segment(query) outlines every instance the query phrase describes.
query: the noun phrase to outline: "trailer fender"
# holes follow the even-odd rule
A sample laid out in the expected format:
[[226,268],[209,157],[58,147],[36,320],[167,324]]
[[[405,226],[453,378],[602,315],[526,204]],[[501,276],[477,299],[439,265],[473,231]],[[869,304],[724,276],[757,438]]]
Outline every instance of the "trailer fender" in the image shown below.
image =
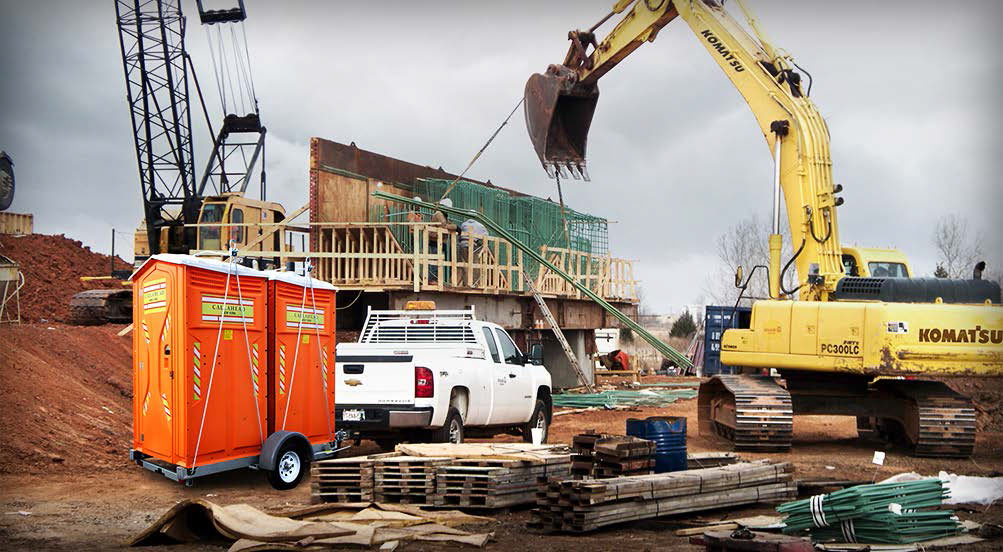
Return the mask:
[[302,433],[281,430],[273,433],[268,437],[262,447],[259,459],[259,468],[268,471],[272,471],[275,467],[278,453],[288,441],[295,441],[306,460],[313,461],[313,449],[308,440]]

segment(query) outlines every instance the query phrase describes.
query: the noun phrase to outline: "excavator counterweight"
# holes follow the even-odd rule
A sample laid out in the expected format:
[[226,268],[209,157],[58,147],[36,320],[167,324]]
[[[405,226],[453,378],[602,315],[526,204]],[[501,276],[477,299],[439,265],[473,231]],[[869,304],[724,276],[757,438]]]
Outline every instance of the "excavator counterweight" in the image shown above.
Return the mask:
[[573,72],[565,66],[551,65],[545,74],[533,74],[526,83],[524,98],[525,117],[530,138],[545,170],[551,178],[560,177],[589,180],[585,158],[587,137],[599,95],[598,87],[578,84]]

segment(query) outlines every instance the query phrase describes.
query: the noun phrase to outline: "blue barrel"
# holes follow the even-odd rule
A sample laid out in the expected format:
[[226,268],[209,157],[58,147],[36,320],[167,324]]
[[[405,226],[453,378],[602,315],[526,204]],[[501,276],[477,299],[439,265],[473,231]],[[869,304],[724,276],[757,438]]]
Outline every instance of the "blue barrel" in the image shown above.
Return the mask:
[[650,417],[642,420],[632,418],[626,420],[626,431],[628,435],[650,440],[655,442],[655,473],[687,470],[686,429],[686,417]]

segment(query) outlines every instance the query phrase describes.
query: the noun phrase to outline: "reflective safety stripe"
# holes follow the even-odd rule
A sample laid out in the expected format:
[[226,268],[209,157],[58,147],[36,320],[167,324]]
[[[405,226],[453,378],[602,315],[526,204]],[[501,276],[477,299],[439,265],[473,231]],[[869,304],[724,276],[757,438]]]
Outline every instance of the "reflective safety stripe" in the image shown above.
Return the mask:
[[150,343],[150,337],[147,323],[144,321],[142,324],[142,328],[146,344],[149,345]]
[[285,395],[285,372],[286,364],[285,345],[280,345],[279,350],[279,365],[278,380],[279,394]]
[[171,419],[171,411],[168,402],[168,400],[165,393],[162,393],[161,395],[164,412],[167,419],[169,422]]
[[201,383],[200,360],[200,343],[195,340],[193,351],[193,399],[197,401],[201,399]]
[[322,374],[323,386],[326,393],[328,386],[328,356],[326,346],[321,346],[322,366]]
[[259,362],[258,345],[254,344],[252,347],[252,382],[255,396],[259,395]]
[[148,408],[151,395],[149,391],[148,390],[144,399],[142,411],[144,415],[147,413]]
[[165,341],[167,340],[170,328],[170,318],[168,315],[165,319],[165,324],[161,336],[161,341]]

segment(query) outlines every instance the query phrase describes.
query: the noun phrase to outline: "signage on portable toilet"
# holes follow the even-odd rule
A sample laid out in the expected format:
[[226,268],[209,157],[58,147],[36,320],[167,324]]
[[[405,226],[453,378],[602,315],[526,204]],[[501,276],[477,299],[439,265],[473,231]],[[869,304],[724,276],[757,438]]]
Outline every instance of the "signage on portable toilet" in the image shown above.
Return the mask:
[[134,305],[133,310],[134,460],[149,457],[188,470],[177,472],[174,478],[183,479],[197,476],[210,465],[213,472],[255,463],[267,434],[267,279],[264,273],[240,265],[184,255],[165,254],[152,256],[133,275]]
[[286,271],[268,271],[269,352],[269,401],[268,406],[269,432],[294,431],[303,434],[316,449],[335,441],[335,414],[334,373],[336,288],[328,283],[309,277]]

